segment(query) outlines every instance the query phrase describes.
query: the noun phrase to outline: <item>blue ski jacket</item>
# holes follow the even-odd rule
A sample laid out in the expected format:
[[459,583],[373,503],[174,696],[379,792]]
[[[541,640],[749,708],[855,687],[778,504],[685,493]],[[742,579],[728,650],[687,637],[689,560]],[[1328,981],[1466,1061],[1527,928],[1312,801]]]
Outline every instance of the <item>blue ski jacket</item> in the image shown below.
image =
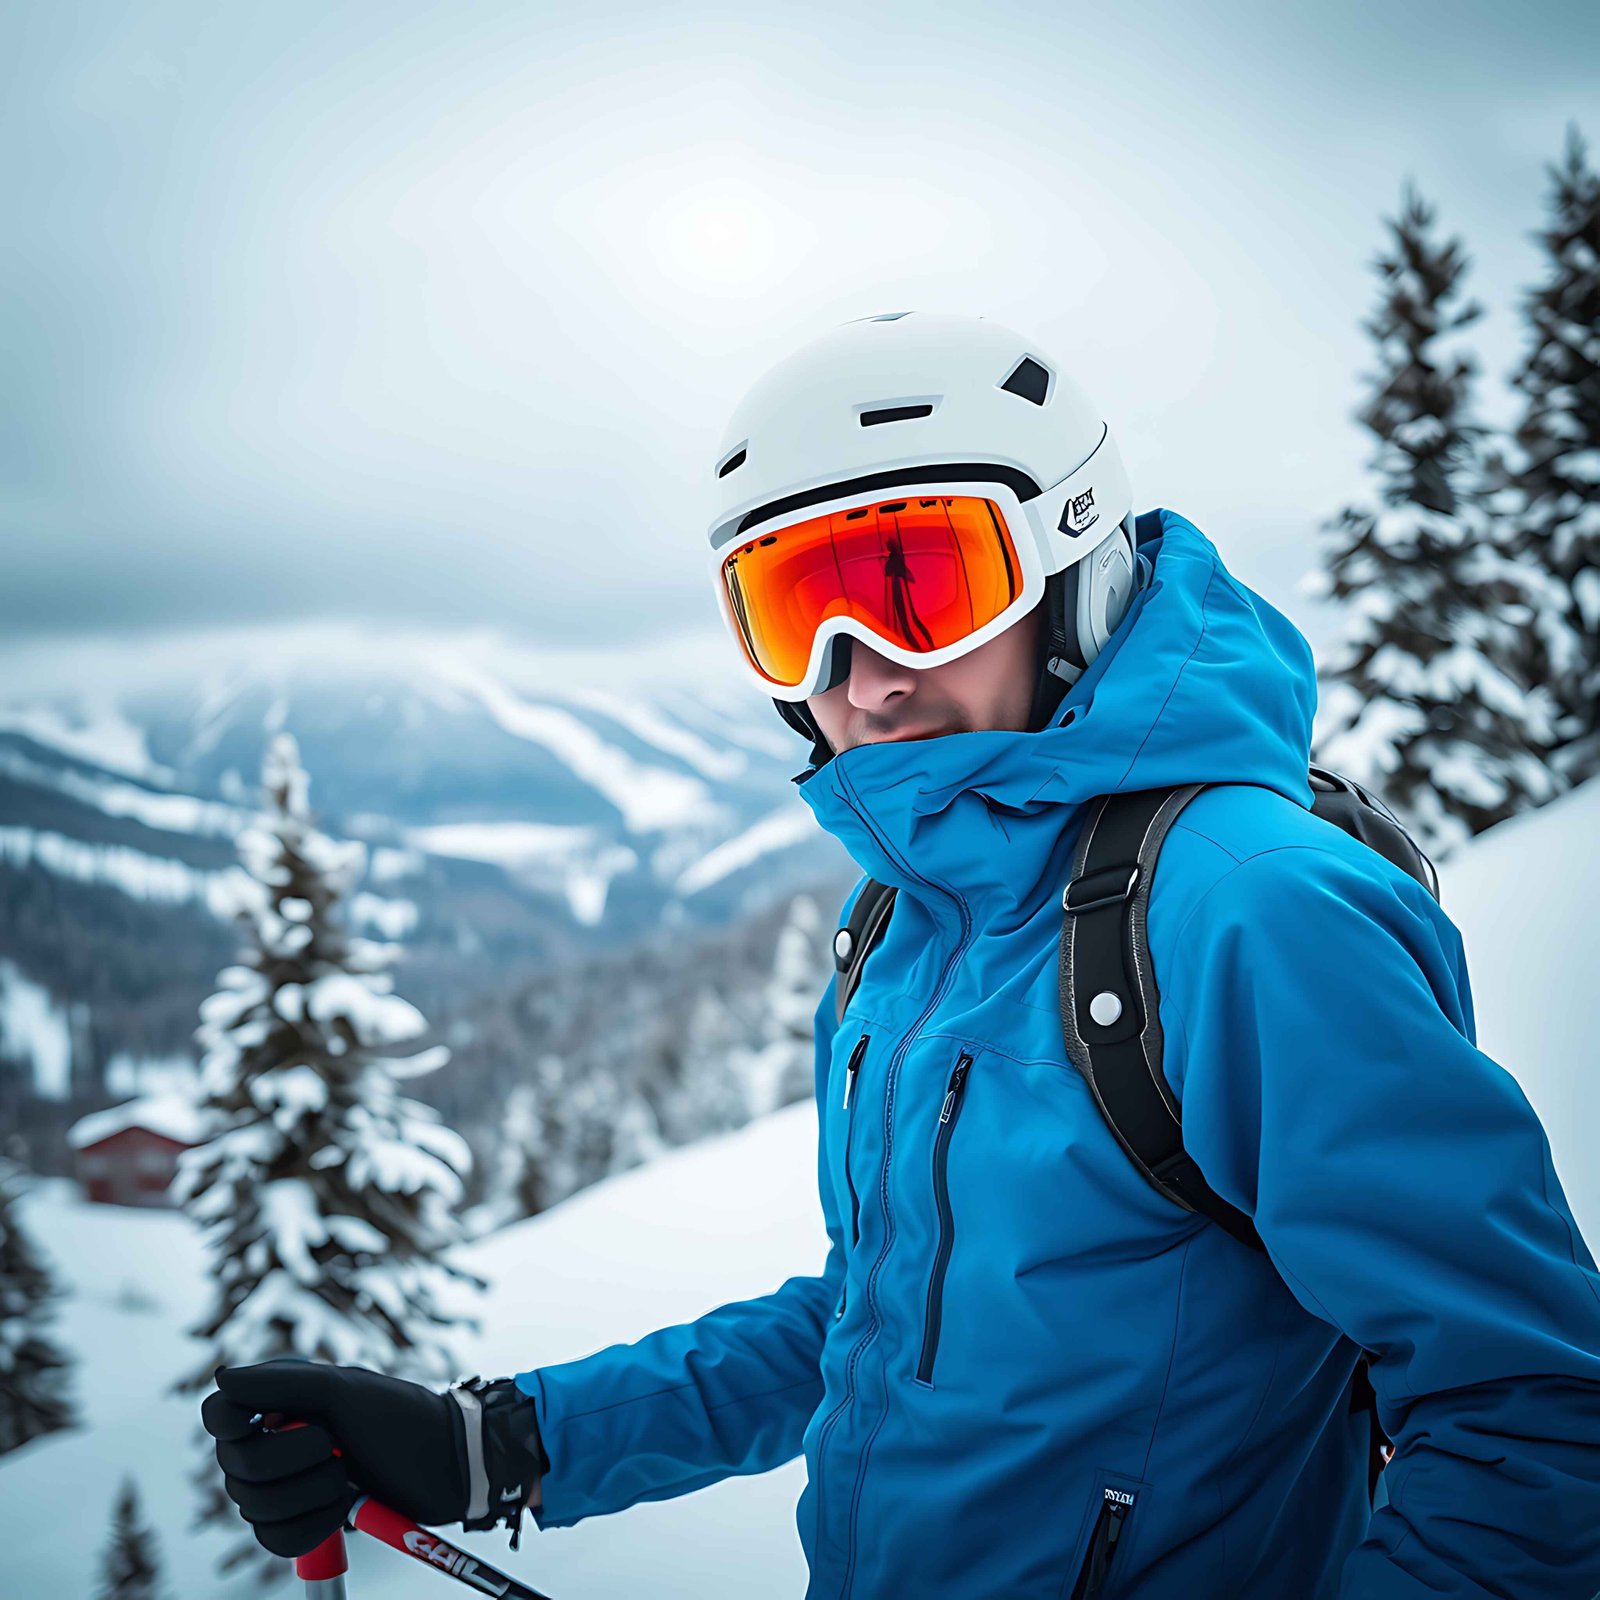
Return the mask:
[[[804,1457],[809,1475],[796,1515],[814,1600],[1236,1597],[1240,1600],[1587,1600],[1600,1589],[1600,1278],[1557,1179],[1543,1128],[1513,1077],[1478,1049],[1461,935],[1424,887],[1309,809],[1308,756],[1316,684],[1310,648],[1291,622],[1228,573],[1212,543],[1187,519],[1160,509],[1136,523],[1150,578],[1104,650],[1041,732],[979,731],[854,747],[796,779],[802,798],[866,873],[900,891],[886,935],[837,1027],[832,981],[815,1016],[819,1196],[831,1246],[824,1270],[628,1344],[523,1373],[550,1463],[537,1525],[554,1528]],[[1217,1193],[1254,1218],[1266,1256],[1158,1195],[1122,1152],[1065,1052],[1056,996],[1060,898],[1089,800],[1107,791],[1218,782],[1188,805],[1164,845],[1147,918],[1168,1079],[1181,1100],[1187,1145]],[[1358,1346],[1369,1351],[1383,1426],[1397,1445],[1376,1514],[1368,1504],[1366,1417],[1349,1406]]]

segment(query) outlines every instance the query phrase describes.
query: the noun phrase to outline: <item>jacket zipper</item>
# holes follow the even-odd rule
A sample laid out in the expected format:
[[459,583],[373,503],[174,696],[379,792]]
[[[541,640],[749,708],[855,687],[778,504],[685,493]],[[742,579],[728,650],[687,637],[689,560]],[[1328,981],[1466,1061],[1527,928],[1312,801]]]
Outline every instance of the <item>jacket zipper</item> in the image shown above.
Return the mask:
[[924,1338],[916,1375],[918,1382],[931,1385],[933,1365],[941,1331],[943,1287],[953,1245],[954,1223],[949,1200],[947,1177],[948,1149],[972,1060],[970,1053],[962,1052],[952,1072],[941,1107],[933,1151],[933,1174],[934,1194],[939,1220],[939,1237],[928,1288]]
[[853,1049],[846,1068],[846,1079],[843,1106],[847,1113],[844,1144],[844,1170],[851,1202],[851,1241],[853,1246],[859,1242],[859,1200],[850,1169],[850,1137],[853,1121],[850,1112],[852,1093],[869,1040],[869,1035],[864,1032]]
[[[868,1326],[852,1348],[847,1364],[846,1393],[822,1423],[817,1446],[818,1475],[817,1524],[823,1526],[826,1479],[822,1464],[832,1431],[855,1398],[855,1366],[879,1330],[872,1292],[874,1280],[892,1242],[893,1232],[888,1200],[888,1170],[892,1152],[893,1098],[899,1060],[938,1005],[972,936],[972,915],[964,896],[907,868],[919,881],[955,902],[960,921],[960,936],[943,965],[933,994],[892,1053],[885,1076],[884,1163],[880,1184],[880,1197],[885,1217],[886,1239],[867,1279]],[[856,1505],[853,1499],[846,1530],[846,1563],[840,1600],[849,1600],[854,1574]],[[846,802],[879,841],[885,843],[865,813],[846,798]],[[864,1446],[857,1474],[858,1485],[864,1472],[875,1428]]]
[[[843,1157],[844,1172],[851,1203],[851,1239],[852,1251],[859,1241],[859,1200],[850,1169],[850,1150],[853,1119],[851,1108],[852,1094],[869,1040],[869,1034],[863,1033],[853,1048],[847,1064],[843,1106],[846,1112]],[[840,1300],[835,1312],[835,1321],[843,1317],[848,1291],[848,1262],[846,1264],[846,1283],[842,1287]]]
[[1072,1600],[1093,1600],[1102,1590],[1112,1558],[1136,1498],[1135,1493],[1107,1486],[1103,1490],[1102,1504],[1075,1588],[1072,1593]]

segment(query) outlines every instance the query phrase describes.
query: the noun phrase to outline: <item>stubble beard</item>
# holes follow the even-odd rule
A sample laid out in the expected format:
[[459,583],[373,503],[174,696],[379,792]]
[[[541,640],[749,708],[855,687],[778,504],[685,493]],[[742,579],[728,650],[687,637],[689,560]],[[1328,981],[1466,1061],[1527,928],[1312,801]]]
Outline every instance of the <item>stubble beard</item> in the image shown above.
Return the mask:
[[851,748],[862,743],[905,742],[943,736],[947,734],[963,731],[970,731],[969,721],[958,714],[951,714],[930,725],[919,723],[913,724],[917,731],[908,733],[899,731],[899,724],[881,728],[865,727],[859,737],[851,740],[844,748]]

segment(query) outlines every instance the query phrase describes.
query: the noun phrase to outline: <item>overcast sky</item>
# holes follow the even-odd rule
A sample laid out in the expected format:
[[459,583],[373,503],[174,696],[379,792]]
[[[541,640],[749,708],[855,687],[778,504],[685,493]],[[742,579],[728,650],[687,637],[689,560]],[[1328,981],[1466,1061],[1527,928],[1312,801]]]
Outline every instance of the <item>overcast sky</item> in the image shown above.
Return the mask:
[[1166,504],[1190,516],[1281,605],[1313,555],[1311,529],[1361,484],[1367,443],[1352,423],[1382,224],[1409,173],[1472,253],[1492,420],[1520,343],[1512,297],[1534,272],[1545,175],[1571,118],[1600,141],[1600,7],[1543,3],[987,5],[377,4],[14,1],[0,9],[0,635],[17,644],[78,649],[83,636],[328,620],[497,630],[518,644],[618,643],[719,626],[703,563],[709,469],[729,408],[768,363],[844,318],[909,307],[979,312],[1021,328],[1077,373],[1121,437],[1140,509]]

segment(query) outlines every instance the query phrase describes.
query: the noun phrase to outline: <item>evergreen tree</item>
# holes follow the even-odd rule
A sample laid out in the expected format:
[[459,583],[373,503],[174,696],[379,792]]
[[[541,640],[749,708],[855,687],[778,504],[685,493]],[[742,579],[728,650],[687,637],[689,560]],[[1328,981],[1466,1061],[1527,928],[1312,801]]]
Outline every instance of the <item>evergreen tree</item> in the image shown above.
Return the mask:
[[156,1600],[161,1591],[158,1547],[154,1533],[141,1520],[136,1487],[131,1477],[126,1477],[115,1504],[111,1533],[102,1561],[102,1581],[97,1600]]
[[[441,1045],[401,1059],[386,1052],[426,1032],[422,1015],[393,992],[388,968],[398,948],[350,935],[343,906],[366,863],[360,842],[337,842],[315,829],[307,801],[308,781],[293,736],[280,732],[270,744],[262,771],[269,808],[237,841],[250,884],[240,915],[250,943],[200,1010],[201,1081],[207,1138],[181,1158],[175,1194],[207,1236],[213,1280],[212,1303],[193,1333],[209,1342],[207,1358],[179,1387],[204,1389],[216,1367],[293,1356],[364,1366],[425,1382],[447,1381],[456,1371],[443,1332],[457,1320],[440,1297],[448,1278],[473,1279],[445,1259],[462,1235],[455,1213],[470,1160],[466,1144],[429,1109],[399,1095],[395,1080],[433,1070],[449,1057]],[[200,1521],[232,1517],[207,1441],[198,1476],[204,1498]],[[282,1573],[250,1540],[231,1550],[223,1569],[246,1561],[264,1578]]]
[[823,936],[822,916],[815,900],[804,894],[795,896],[778,935],[770,978],[763,991],[763,1035],[751,1068],[751,1099],[753,1114],[760,1115],[811,1097],[814,1091],[814,1048],[813,1027],[816,1008],[831,972],[831,954]]
[[50,1339],[46,1328],[57,1291],[21,1220],[18,1203],[26,1180],[19,1165],[0,1159],[0,1455],[32,1439],[75,1423],[68,1392],[69,1360]]
[[472,1233],[477,1237],[540,1212],[549,1203],[547,1168],[539,1089],[537,1083],[525,1080],[514,1084],[505,1100],[498,1130],[499,1136],[487,1191],[472,1218]]
[[574,1161],[578,1140],[575,1120],[565,1104],[566,1067],[562,1059],[549,1051],[538,1053],[526,1074],[511,1089],[506,1098],[493,1183],[484,1204],[483,1231],[537,1215],[581,1185]]
[[666,1148],[657,1117],[650,1100],[635,1090],[626,1096],[619,1107],[612,1127],[610,1173],[614,1174],[629,1170],[653,1159]]
[[1514,554],[1554,578],[1561,604],[1526,640],[1522,670],[1534,681],[1549,683],[1560,708],[1553,765],[1571,785],[1600,774],[1600,176],[1585,163],[1586,148],[1576,125],[1570,125],[1563,165],[1549,167],[1548,223],[1536,236],[1548,258],[1545,283],[1525,297],[1523,307],[1531,338],[1528,354],[1512,378],[1526,405],[1514,435],[1517,457],[1509,476],[1508,513],[1514,522]]
[[1325,527],[1324,568],[1306,587],[1346,605],[1343,636],[1320,675],[1327,684],[1317,759],[1380,792],[1435,855],[1555,792],[1555,780],[1544,757],[1555,737],[1555,702],[1548,689],[1515,677],[1519,640],[1556,601],[1550,581],[1514,561],[1500,542],[1500,523],[1490,515],[1478,446],[1484,431],[1471,421],[1470,388],[1477,366],[1450,338],[1482,314],[1476,303],[1457,304],[1467,263],[1458,239],[1435,243],[1431,209],[1408,184],[1389,247],[1374,264],[1382,286],[1376,311],[1363,325],[1378,347],[1379,364],[1359,419],[1379,440],[1372,464],[1380,482],[1379,504],[1347,507]]
[[490,1191],[474,1220],[479,1234],[537,1214],[601,1178],[642,1164],[666,1148],[653,1105],[636,1084],[623,1085],[612,1071],[595,1064],[571,1074],[562,1059],[546,1051],[540,1054],[526,1077],[514,1085],[506,1099],[499,1150]]
[[703,987],[692,1000],[680,1051],[678,1080],[664,1101],[662,1122],[671,1144],[684,1144],[743,1126],[751,1118],[751,1051],[735,1010],[714,987]]

